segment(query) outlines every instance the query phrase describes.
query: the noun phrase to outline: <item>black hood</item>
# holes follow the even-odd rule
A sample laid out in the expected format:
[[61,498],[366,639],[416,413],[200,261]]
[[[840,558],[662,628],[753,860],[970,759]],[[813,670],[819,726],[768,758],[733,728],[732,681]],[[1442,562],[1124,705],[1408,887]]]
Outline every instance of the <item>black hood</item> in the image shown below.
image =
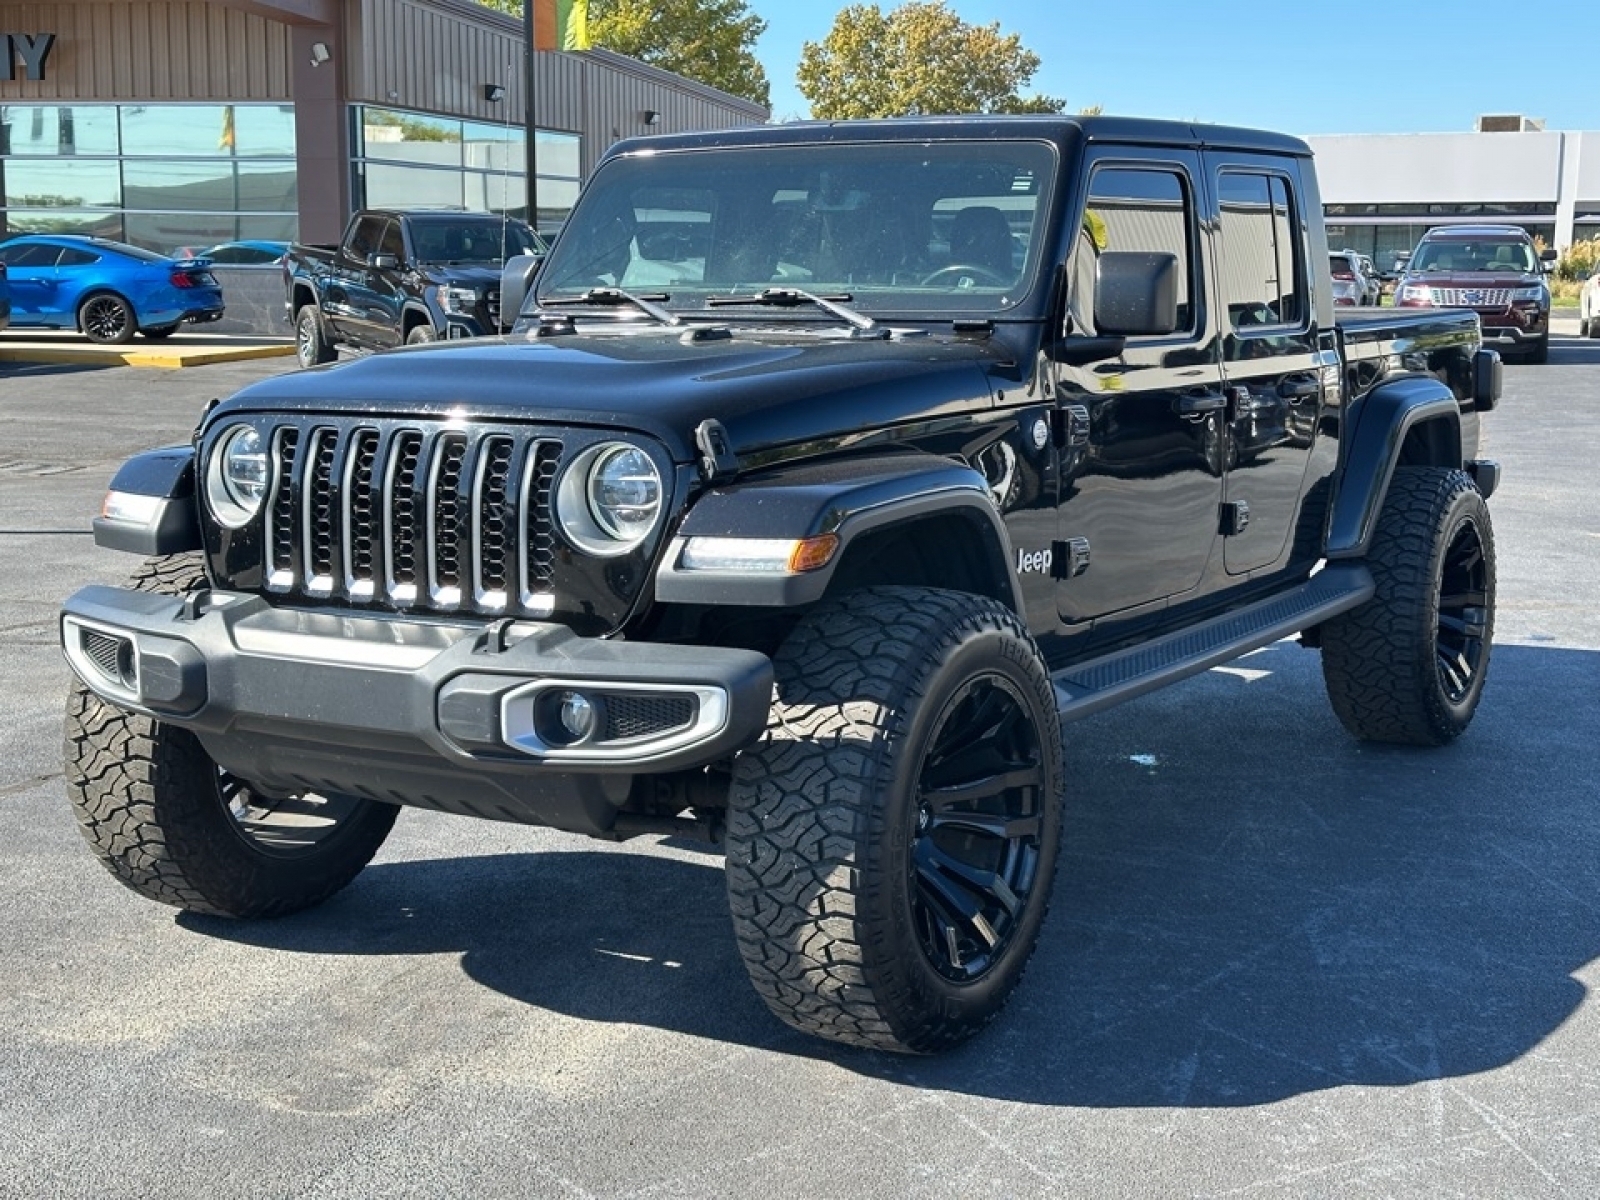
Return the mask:
[[417,274],[430,283],[447,286],[470,287],[480,291],[486,288],[498,290],[500,283],[500,271],[497,266],[478,264],[449,264],[425,263],[417,265]]
[[884,340],[774,330],[744,331],[720,340],[696,340],[677,328],[540,337],[520,335],[401,349],[323,368],[292,373],[254,384],[225,403],[220,412],[258,411],[372,413],[392,417],[477,419],[638,430],[658,438],[681,463],[695,459],[693,429],[709,417],[722,422],[738,455],[985,408],[993,404],[996,367],[1014,376],[1007,347],[987,338],[917,335]]

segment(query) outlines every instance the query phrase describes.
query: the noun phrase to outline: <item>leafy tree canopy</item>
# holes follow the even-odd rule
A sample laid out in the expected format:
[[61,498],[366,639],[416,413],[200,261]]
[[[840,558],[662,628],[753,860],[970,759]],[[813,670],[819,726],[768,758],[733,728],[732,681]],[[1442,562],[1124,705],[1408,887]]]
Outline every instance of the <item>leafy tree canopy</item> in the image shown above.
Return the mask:
[[[766,22],[750,11],[746,0],[589,0],[587,29],[593,46],[611,50],[766,106],[770,104],[769,83],[764,69],[751,47],[766,28]],[[524,0],[482,0],[488,6],[521,18]]]
[[817,119],[837,119],[986,112],[1016,113],[1064,111],[1064,101],[1040,94],[1024,96],[1020,92],[1041,65],[1038,56],[1023,47],[1018,34],[1002,34],[998,22],[985,26],[967,25],[940,0],[913,0],[886,14],[875,4],[854,4],[840,11],[828,36],[820,43],[804,43],[796,81]]

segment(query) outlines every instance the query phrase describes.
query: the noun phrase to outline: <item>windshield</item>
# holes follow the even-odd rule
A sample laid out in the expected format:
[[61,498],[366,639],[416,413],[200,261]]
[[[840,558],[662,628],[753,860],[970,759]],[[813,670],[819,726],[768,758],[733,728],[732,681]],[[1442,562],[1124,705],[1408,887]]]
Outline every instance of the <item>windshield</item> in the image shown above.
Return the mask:
[[471,218],[452,217],[444,219],[412,219],[411,236],[415,256],[418,262],[438,265],[468,263],[482,263],[498,266],[507,258],[520,254],[537,252],[536,242],[529,227],[516,219]]
[[[667,308],[704,311],[707,298],[789,287],[832,297],[849,296],[852,308],[875,312],[994,312],[1012,307],[1028,293],[1041,254],[1043,197],[1048,196],[1056,158],[1050,145],[1034,142],[932,143],[725,148],[627,156],[604,164],[585,190],[538,282],[540,300],[609,286],[669,296]],[[719,307],[718,320],[739,319],[741,312]],[[751,318],[772,322],[771,310],[751,310]]]
[[1526,243],[1503,241],[1441,241],[1421,244],[1409,265],[1411,271],[1430,271],[1530,273],[1536,269],[1533,249]]

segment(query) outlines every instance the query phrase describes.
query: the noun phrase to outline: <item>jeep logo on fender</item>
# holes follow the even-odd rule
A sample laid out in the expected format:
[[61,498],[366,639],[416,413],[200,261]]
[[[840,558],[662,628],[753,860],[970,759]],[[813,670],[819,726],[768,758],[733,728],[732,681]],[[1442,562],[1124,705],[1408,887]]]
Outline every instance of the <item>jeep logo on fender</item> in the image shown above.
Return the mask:
[[56,40],[55,33],[22,34],[18,33],[0,33],[0,77],[7,81],[16,80],[15,67],[19,58],[25,70],[25,80],[30,81],[42,81],[45,77],[45,62]]
[[1053,552],[1049,549],[1032,552],[1019,549],[1017,556],[1017,570],[1018,574],[1037,573],[1048,573],[1053,563]]

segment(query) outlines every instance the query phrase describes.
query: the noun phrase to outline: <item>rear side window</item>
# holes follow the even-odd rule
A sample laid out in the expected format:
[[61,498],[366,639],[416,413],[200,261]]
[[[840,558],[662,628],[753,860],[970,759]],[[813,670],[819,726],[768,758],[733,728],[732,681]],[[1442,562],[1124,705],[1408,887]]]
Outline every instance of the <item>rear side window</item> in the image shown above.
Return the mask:
[[378,251],[386,219],[378,216],[367,216],[360,219],[351,234],[347,248],[348,255],[364,263],[370,255]]
[[1156,252],[1174,255],[1178,263],[1178,322],[1174,337],[1193,332],[1195,319],[1193,254],[1195,209],[1186,177],[1174,169],[1157,167],[1105,166],[1096,169],[1091,177],[1090,193],[1073,256],[1072,319],[1076,332],[1097,331],[1093,315],[1095,266],[1100,254],[1107,251]]
[[1278,175],[1226,170],[1219,177],[1220,230],[1220,278],[1224,305],[1233,329],[1301,324],[1305,316],[1305,272],[1297,234],[1299,224],[1286,178]]
[[75,247],[69,247],[62,250],[58,265],[63,266],[83,266],[92,264],[100,260],[100,255]]
[[31,243],[26,245],[0,247],[0,260],[12,267],[38,267],[55,265],[60,252],[59,246],[47,244]]

